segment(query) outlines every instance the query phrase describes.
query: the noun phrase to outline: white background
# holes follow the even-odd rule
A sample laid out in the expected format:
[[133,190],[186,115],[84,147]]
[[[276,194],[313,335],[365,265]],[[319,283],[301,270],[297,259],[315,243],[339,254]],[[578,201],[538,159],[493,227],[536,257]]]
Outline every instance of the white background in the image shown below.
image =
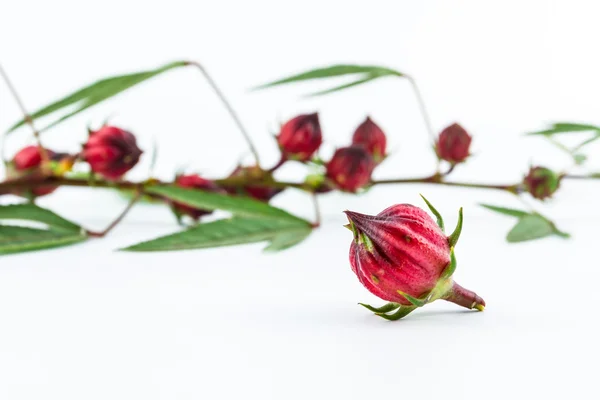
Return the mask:
[[[324,227],[295,249],[273,255],[261,254],[259,245],[201,251],[148,254],[117,253],[113,249],[177,230],[169,211],[161,207],[139,206],[109,238],[63,249],[0,258],[0,399],[248,399],[416,398],[591,398],[596,390],[598,346],[596,290],[600,276],[597,253],[599,188],[593,182],[566,182],[554,200],[539,207],[574,237],[568,241],[557,238],[508,246],[502,239],[514,221],[477,208],[479,201],[518,207],[523,204],[504,193],[414,185],[378,188],[363,196],[331,194],[323,197]],[[323,86],[307,85],[249,93],[255,85],[310,68],[337,63],[379,64],[410,73],[419,82],[437,131],[457,120],[473,134],[475,155],[452,179],[493,183],[518,181],[531,162],[563,170],[571,161],[546,142],[521,136],[556,120],[600,123],[597,94],[600,90],[597,22],[600,6],[596,1],[311,1],[87,1],[2,1],[0,8],[0,60],[31,110],[100,77],[150,68],[178,59],[198,60],[207,68],[238,110],[268,165],[278,157],[271,135],[279,123],[299,113],[319,110],[326,143],[321,154],[327,158],[336,146],[346,145],[355,126],[369,114],[387,133],[393,154],[376,173],[377,177],[411,177],[431,173],[434,160],[416,103],[405,81],[384,80],[323,98],[302,99],[301,95]],[[420,191],[435,203],[453,227],[457,207],[465,206],[465,229],[458,248],[457,280],[486,299],[488,307],[484,313],[467,312],[439,301],[397,323],[383,322],[355,304],[359,301],[382,304],[359,285],[346,260],[351,235],[341,227],[344,208],[373,214],[396,202],[419,203]],[[47,133],[43,141],[53,148],[75,151],[85,139],[87,125],[98,126],[105,118],[136,133],[145,150],[156,140],[159,145],[157,174],[168,179],[180,166],[213,178],[227,174],[248,151],[236,128],[196,71],[181,70],[168,73]],[[63,188],[39,203],[91,228],[102,229],[126,203],[109,192]],[[310,200],[291,191],[277,197],[274,204],[311,219]],[[19,118],[19,111],[0,85],[0,124],[3,130]],[[9,142],[9,153],[31,140],[25,128]],[[288,166],[279,173],[282,178],[301,179],[302,167]],[[131,177],[144,178],[148,172],[149,151]],[[591,169],[600,169],[598,146],[591,148]]]

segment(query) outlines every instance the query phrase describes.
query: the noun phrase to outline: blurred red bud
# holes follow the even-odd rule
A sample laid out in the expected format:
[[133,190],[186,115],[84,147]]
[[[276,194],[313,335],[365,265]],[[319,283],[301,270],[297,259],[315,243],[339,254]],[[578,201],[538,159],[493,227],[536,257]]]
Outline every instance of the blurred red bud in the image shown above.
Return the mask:
[[[176,186],[184,188],[192,188],[205,190],[215,192],[220,192],[223,190],[211,181],[203,178],[196,174],[191,174],[189,175],[181,175],[176,178],[175,183]],[[172,206],[176,214],[181,215],[186,215],[197,221],[203,216],[210,214],[214,211],[210,210],[207,210],[195,208],[182,203],[172,202]]]
[[436,151],[439,158],[448,162],[455,164],[463,162],[469,155],[470,146],[472,139],[471,137],[463,127],[456,123],[446,127],[440,134],[436,146]]
[[378,163],[382,161],[386,154],[386,142],[387,142],[385,134],[381,128],[368,117],[367,117],[365,121],[359,125],[354,133],[352,140],[352,144],[362,146],[373,156],[374,160]]
[[104,126],[98,130],[90,132],[90,136],[81,153],[81,158],[90,164],[92,171],[101,175],[107,179],[112,180],[117,180],[137,164],[142,153],[137,145],[135,136],[131,133],[122,129],[111,126]]
[[301,161],[308,161],[321,145],[322,141],[322,135],[317,112],[312,114],[300,115],[290,120],[283,125],[277,139],[280,148],[284,157],[290,159]]
[[[231,194],[240,194],[249,196],[260,201],[269,202],[271,198],[280,193],[283,189],[265,186],[245,185],[247,186],[237,187],[233,186],[225,188],[226,191]],[[272,175],[267,171],[263,170],[257,166],[245,166],[247,167],[238,166],[229,176],[229,178],[239,178],[244,180],[272,182],[273,180]]]
[[[42,153],[38,145],[32,145],[24,148],[16,153],[11,162],[7,171],[7,176],[8,180],[21,179],[41,179],[45,176],[42,170]],[[34,196],[43,196],[51,193],[58,187],[49,185],[50,186],[42,186],[32,189],[31,192]],[[47,155],[52,161],[58,154],[48,149],[45,149]],[[14,194],[19,195],[24,194],[20,191],[15,191]]]
[[326,165],[326,177],[330,180],[341,190],[349,192],[355,192],[369,183],[373,171],[375,167],[375,163],[373,158],[363,146],[351,146],[336,150],[332,158]]

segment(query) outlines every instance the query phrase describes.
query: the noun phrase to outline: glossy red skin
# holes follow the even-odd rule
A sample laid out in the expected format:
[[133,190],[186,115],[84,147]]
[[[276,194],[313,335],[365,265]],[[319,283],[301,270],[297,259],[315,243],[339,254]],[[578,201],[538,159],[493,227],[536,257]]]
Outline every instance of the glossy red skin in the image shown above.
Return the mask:
[[326,165],[326,177],[333,182],[341,190],[349,192],[355,192],[369,183],[371,178],[372,173],[376,165],[373,158],[363,146],[351,146],[336,150],[332,158]]
[[368,117],[363,123],[359,125],[353,135],[352,142],[353,145],[359,145],[364,147],[376,160],[380,160],[385,157],[387,140],[385,134],[381,128]]
[[[189,175],[181,175],[176,178],[175,185],[180,187],[201,189],[211,191],[221,191],[212,181],[203,178],[196,174],[191,174]],[[204,216],[212,213],[211,210],[198,209],[178,202],[173,202],[172,205],[175,210],[180,214],[190,216],[192,219],[197,220]]]
[[290,120],[283,125],[277,139],[280,148],[284,157],[290,159],[301,161],[308,161],[318,149],[322,143],[322,136],[321,129],[317,113],[311,114],[300,115]]
[[[40,167],[42,162],[42,158],[39,146],[35,145],[27,146],[16,153],[11,163],[12,165],[12,173],[9,174],[11,179],[19,178],[23,179],[28,177],[33,179],[43,177]],[[40,186],[31,191],[32,194],[37,197],[49,194],[56,190],[57,186]],[[56,153],[48,149],[46,149],[49,158],[53,158]],[[15,192],[15,194],[21,195],[21,192]]]
[[83,160],[89,163],[93,172],[97,173],[110,180],[118,180],[127,172],[135,166],[138,162],[142,152],[137,145],[135,136],[129,132],[117,127],[109,126],[104,126],[98,130],[91,133],[89,138],[83,149],[81,156]]
[[[280,193],[283,189],[255,186],[247,186],[243,187],[231,187],[224,189],[231,194],[239,194],[246,195],[260,201],[268,202],[276,195]],[[261,179],[261,178],[265,172],[256,166],[249,166],[245,167],[239,166],[228,176],[231,178],[238,177],[248,179]]]
[[399,290],[414,297],[420,297],[430,292],[436,285],[442,273],[450,262],[450,250],[447,238],[430,216],[423,209],[407,204],[399,204],[388,208],[375,216],[371,216],[352,212],[346,212],[358,233],[366,235],[374,245],[371,253],[364,244],[353,241],[350,248],[350,264],[360,282],[373,294],[385,300],[406,305],[411,304],[397,292]]
[[436,146],[436,151],[440,159],[447,161],[454,164],[462,162],[469,156],[470,146],[472,139],[463,127],[456,123],[446,127],[440,134]]

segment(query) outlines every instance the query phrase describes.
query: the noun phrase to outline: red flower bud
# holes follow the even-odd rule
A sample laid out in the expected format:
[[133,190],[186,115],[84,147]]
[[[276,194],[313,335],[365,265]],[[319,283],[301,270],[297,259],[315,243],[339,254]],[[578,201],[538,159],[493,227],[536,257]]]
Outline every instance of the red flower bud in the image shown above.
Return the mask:
[[[350,248],[350,261],[352,269],[364,286],[375,295],[392,303],[379,309],[365,306],[388,319],[398,319],[419,307],[438,299],[450,301],[470,309],[483,310],[485,303],[482,298],[453,282],[452,275],[456,266],[454,248],[462,227],[462,208],[459,217],[459,222],[453,234],[447,237],[442,229],[443,221],[435,209],[431,206],[432,211],[438,216],[439,227],[423,209],[407,204],[399,204],[390,207],[375,216],[346,211],[354,238]],[[389,315],[384,312],[400,309],[396,314]]]
[[[196,174],[189,175],[181,175],[176,178],[175,185],[184,188],[192,188],[201,189],[214,192],[218,192],[222,191],[218,186],[211,181],[203,178]],[[171,204],[175,213],[178,215],[187,215],[196,221],[200,219],[201,217],[212,213],[212,210],[207,210],[195,208],[182,203],[172,202]]]
[[[241,186],[233,186],[225,188],[226,191],[231,194],[239,194],[246,195],[261,201],[267,202],[272,198],[283,190],[283,189],[266,186],[254,185],[245,185]],[[272,175],[267,171],[263,170],[257,166],[249,166],[245,167],[239,166],[230,174],[229,178],[238,178],[245,181],[262,181],[268,183],[273,181]]]
[[446,127],[440,134],[436,146],[436,151],[439,158],[453,164],[462,163],[469,155],[469,151],[472,138],[463,127],[456,123]]
[[334,183],[340,190],[351,192],[355,192],[369,183],[373,171],[375,167],[375,162],[373,158],[363,146],[351,146],[336,150],[332,158],[326,165],[326,177]]
[[527,175],[524,179],[523,183],[528,192],[535,198],[538,199],[543,200],[552,196],[560,186],[560,176],[548,168],[537,166],[539,167],[532,167]]
[[357,145],[364,146],[369,153],[373,156],[374,160],[378,163],[382,161],[386,154],[386,138],[385,134],[380,127],[376,124],[368,117],[361,125],[360,124],[354,133],[352,140],[352,145]]
[[101,175],[107,179],[113,180],[117,180],[137,164],[142,153],[137,145],[135,136],[131,133],[122,129],[111,126],[104,126],[98,130],[91,132],[90,136],[81,153],[81,158],[90,164],[92,171]]
[[[31,145],[24,148],[17,152],[14,157],[7,172],[7,176],[9,180],[18,179],[40,179],[44,177],[42,169],[42,155],[39,146],[35,145]],[[32,189],[31,192],[34,196],[43,196],[51,193],[58,187],[49,185],[50,186],[42,186]],[[51,160],[55,158],[58,154],[48,149],[44,149]],[[15,191],[14,194],[19,195],[23,195],[22,191]]]
[[300,115],[290,120],[283,125],[277,139],[280,148],[284,157],[288,159],[292,159],[300,161],[308,161],[321,145],[322,141],[322,135],[317,112],[313,114]]

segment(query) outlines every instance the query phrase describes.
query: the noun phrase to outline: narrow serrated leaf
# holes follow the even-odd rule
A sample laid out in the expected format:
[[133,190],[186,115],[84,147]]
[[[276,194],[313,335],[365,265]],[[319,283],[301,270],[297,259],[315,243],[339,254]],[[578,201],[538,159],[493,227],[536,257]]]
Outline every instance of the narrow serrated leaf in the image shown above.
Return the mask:
[[571,123],[565,122],[559,122],[561,123],[556,123],[551,127],[545,130],[530,132],[525,135],[542,135],[549,136],[557,134],[569,133],[573,133],[587,131],[600,131],[600,127],[592,125],[586,124]]
[[486,204],[480,203],[480,207],[481,206],[495,212],[519,218],[529,214],[529,213],[521,210],[502,207]]
[[8,219],[13,220],[23,220],[41,222],[57,230],[61,230],[75,232],[81,231],[81,227],[61,217],[53,212],[30,203],[26,203],[24,204],[20,204],[0,206],[0,219],[4,220]]
[[507,235],[506,240],[511,243],[527,241],[541,238],[549,236],[555,233],[555,229],[552,223],[542,216],[535,214],[529,214],[520,218],[516,224]]
[[322,95],[328,94],[339,91],[359,85],[370,81],[379,77],[377,76],[368,76],[365,78],[361,79],[345,84],[335,87],[317,92],[307,95],[307,97],[314,97]]
[[87,239],[86,235],[82,232],[67,231],[52,229],[48,230],[25,227],[6,225],[0,225],[0,254],[6,254],[45,249],[68,245],[83,241]]

